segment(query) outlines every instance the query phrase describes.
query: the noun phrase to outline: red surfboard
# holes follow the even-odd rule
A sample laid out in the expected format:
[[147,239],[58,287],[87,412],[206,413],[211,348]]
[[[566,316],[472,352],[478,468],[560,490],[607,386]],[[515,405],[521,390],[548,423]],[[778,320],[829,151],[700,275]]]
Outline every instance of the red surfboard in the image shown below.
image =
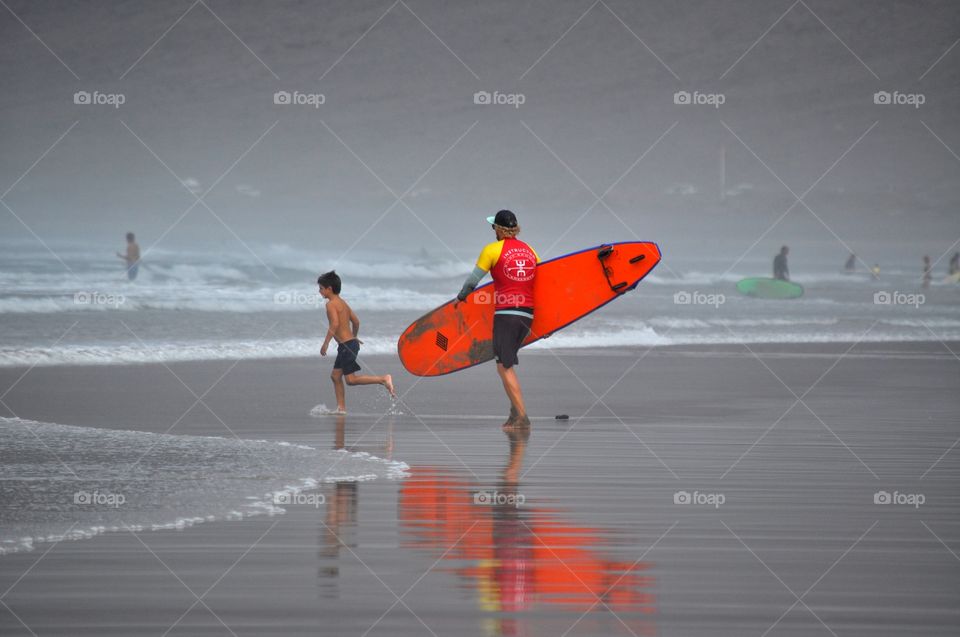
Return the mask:
[[[539,263],[535,281],[535,318],[524,346],[546,337],[591,313],[634,288],[657,265],[661,257],[658,246],[651,242],[622,242],[596,246]],[[494,311],[492,282],[475,289],[464,302],[455,306],[452,300],[413,322],[401,335],[398,344],[399,356],[405,368],[416,376],[436,376],[452,373],[493,359],[492,337]]]

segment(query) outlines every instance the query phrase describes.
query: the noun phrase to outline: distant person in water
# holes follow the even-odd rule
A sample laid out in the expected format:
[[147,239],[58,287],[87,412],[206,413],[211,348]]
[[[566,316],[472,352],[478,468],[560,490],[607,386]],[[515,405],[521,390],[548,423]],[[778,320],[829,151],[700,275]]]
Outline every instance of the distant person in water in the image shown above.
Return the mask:
[[851,253],[845,264],[844,268],[846,272],[854,272],[856,268],[856,255],[853,253]]
[[397,397],[391,375],[374,376],[356,374],[361,369],[358,359],[361,342],[358,337],[360,322],[356,314],[340,296],[341,288],[341,279],[334,270],[321,275],[318,279],[319,294],[327,301],[326,310],[329,326],[321,350],[321,355],[326,356],[330,340],[337,340],[338,350],[331,377],[334,387],[338,413],[346,413],[344,380],[348,385],[365,385],[376,384],[383,385],[392,397]]
[[871,274],[873,279],[875,280],[879,280],[881,270],[879,264],[874,264],[871,268]]
[[493,331],[493,350],[497,365],[497,370],[510,403],[510,414],[503,426],[505,431],[530,426],[520,384],[514,368],[518,363],[518,351],[530,331],[534,313],[534,283],[539,257],[532,247],[517,238],[521,230],[515,215],[511,210],[500,210],[495,216],[486,218],[495,232],[496,240],[483,248],[473,271],[467,278],[457,296],[458,302],[463,302],[487,273],[491,273],[494,283],[493,300],[495,304]]
[[951,258],[949,262],[949,275],[957,274],[960,270],[960,252],[956,252]]
[[923,261],[922,288],[925,289],[929,288],[932,278],[932,267],[931,260],[930,256],[926,255],[923,257]]
[[134,233],[128,232],[126,236],[127,245],[126,250],[126,254],[117,253],[117,256],[126,261],[126,271],[129,280],[134,280],[137,278],[141,255],[139,246],[136,242]]
[[788,246],[782,246],[782,247],[778,255],[776,255],[773,261],[773,278],[775,279],[789,281],[789,271],[787,261],[787,256],[789,252]]

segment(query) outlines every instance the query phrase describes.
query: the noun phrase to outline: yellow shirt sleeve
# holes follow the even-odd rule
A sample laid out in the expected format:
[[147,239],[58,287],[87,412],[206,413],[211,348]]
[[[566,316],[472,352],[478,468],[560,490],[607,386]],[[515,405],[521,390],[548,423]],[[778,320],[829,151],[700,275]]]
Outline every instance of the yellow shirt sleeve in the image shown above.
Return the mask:
[[503,248],[503,241],[496,241],[487,245],[483,248],[477,261],[475,266],[488,273],[499,259]]

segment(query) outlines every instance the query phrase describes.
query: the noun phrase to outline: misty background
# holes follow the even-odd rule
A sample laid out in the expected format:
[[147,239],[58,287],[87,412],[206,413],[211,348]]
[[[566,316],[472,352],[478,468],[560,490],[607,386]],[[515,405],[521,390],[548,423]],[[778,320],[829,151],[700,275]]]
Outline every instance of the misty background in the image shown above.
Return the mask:
[[[482,218],[506,206],[519,214],[525,237],[547,257],[606,241],[639,239],[659,242],[666,267],[690,257],[715,259],[723,270],[741,256],[767,262],[782,242],[791,244],[794,269],[807,259],[841,266],[848,244],[868,263],[898,259],[915,266],[926,252],[937,260],[960,236],[957,104],[960,99],[960,6],[955,2],[624,2],[619,0],[455,3],[420,0],[396,2],[29,2],[8,0],[0,12],[3,91],[0,95],[3,189],[0,232],[5,240],[57,247],[65,239],[121,250],[123,232],[135,230],[143,249],[208,249],[256,256],[278,245],[338,256],[356,244],[357,255],[421,252],[469,263],[490,234]],[[124,95],[122,106],[73,103],[77,91]],[[323,105],[274,103],[277,91],[323,94]],[[924,95],[923,105],[873,103],[877,91]],[[522,95],[522,105],[474,103],[477,91]],[[723,104],[676,104],[677,91],[723,95]]]

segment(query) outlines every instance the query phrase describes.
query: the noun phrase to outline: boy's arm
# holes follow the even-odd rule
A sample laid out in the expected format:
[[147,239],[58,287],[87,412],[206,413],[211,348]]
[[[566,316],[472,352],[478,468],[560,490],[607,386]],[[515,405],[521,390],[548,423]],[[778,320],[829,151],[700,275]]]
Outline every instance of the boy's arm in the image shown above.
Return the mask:
[[349,319],[352,325],[352,333],[355,339],[358,335],[360,325],[360,321],[358,317],[351,307],[350,312]]
[[337,314],[333,308],[332,308],[330,303],[327,303],[326,308],[326,312],[329,326],[321,349],[321,355],[325,356],[329,344],[339,326],[339,320]]

